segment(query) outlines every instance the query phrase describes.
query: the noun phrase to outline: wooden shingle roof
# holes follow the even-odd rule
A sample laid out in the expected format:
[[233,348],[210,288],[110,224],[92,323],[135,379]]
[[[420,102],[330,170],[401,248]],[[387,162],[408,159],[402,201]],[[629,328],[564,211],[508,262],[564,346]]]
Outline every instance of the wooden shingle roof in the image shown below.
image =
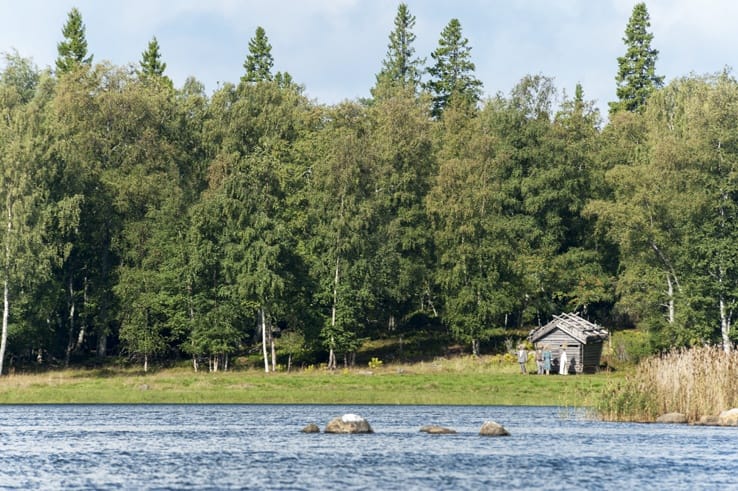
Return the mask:
[[560,315],[554,315],[552,320],[545,325],[531,331],[528,337],[532,343],[536,343],[548,334],[558,328],[573,338],[584,344],[595,341],[601,341],[608,338],[609,334],[608,331],[601,327],[582,318],[575,314],[563,313]]

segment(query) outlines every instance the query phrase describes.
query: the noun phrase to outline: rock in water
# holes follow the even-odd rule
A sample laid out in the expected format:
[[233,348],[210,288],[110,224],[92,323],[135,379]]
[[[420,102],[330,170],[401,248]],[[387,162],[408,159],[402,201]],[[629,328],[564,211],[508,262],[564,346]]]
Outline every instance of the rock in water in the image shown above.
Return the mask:
[[486,436],[509,436],[510,434],[503,426],[493,421],[485,421],[480,430],[479,435]]
[[738,426],[738,408],[733,408],[733,409],[722,411],[719,416],[718,421],[721,426]]
[[658,417],[656,420],[657,423],[684,424],[688,422],[687,416],[681,413],[675,412],[669,412],[671,413],[666,413]]
[[354,414],[344,414],[346,415],[332,419],[326,426],[324,432],[327,433],[348,433],[352,434],[357,433],[374,433],[368,422],[361,416]]
[[313,423],[310,423],[301,430],[301,432],[306,433],[319,433],[320,429],[318,425]]
[[430,434],[454,434],[458,433],[455,430],[437,425],[426,425],[421,427],[419,431]]

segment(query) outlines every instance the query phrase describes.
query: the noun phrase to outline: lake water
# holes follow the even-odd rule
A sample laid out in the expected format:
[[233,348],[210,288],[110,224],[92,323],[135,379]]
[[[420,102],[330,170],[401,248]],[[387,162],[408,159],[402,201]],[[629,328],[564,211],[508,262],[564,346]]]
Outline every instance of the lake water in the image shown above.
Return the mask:
[[[36,405],[32,406],[0,406],[0,489],[268,489],[291,490],[359,489],[411,490],[554,489],[738,489],[738,428],[698,427],[680,425],[603,423],[590,420],[583,412],[549,407],[452,406],[213,405]],[[312,421],[323,428],[331,418],[347,413],[357,413],[368,420],[376,433],[365,435],[302,434],[299,430]],[[485,420],[495,420],[510,430],[511,437],[480,437],[477,432]],[[425,424],[438,424],[456,429],[457,435],[430,435],[417,431]]]

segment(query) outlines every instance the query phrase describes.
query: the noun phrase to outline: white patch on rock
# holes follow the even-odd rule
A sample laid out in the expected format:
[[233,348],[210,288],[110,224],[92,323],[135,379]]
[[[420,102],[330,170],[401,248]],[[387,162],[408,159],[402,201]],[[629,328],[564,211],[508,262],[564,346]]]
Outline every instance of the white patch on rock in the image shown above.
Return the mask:
[[354,414],[344,414],[341,418],[342,422],[347,423],[364,421],[364,418],[358,415]]

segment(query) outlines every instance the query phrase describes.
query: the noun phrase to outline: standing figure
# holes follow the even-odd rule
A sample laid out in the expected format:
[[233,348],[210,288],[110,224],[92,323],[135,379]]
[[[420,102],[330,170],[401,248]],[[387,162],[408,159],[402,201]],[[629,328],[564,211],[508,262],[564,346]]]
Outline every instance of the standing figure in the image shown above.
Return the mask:
[[537,374],[540,375],[544,373],[543,366],[543,353],[541,345],[539,344],[536,349],[535,354],[537,370]]
[[567,375],[568,371],[568,360],[566,350],[566,345],[562,345],[561,350],[560,358],[559,373],[561,375]]
[[543,372],[547,375],[551,374],[550,373],[552,362],[552,353],[548,345],[545,345],[543,349],[542,355],[543,361]]
[[518,358],[518,362],[520,366],[521,374],[527,374],[526,363],[527,363],[528,355],[527,351],[523,345],[520,345],[517,356]]

